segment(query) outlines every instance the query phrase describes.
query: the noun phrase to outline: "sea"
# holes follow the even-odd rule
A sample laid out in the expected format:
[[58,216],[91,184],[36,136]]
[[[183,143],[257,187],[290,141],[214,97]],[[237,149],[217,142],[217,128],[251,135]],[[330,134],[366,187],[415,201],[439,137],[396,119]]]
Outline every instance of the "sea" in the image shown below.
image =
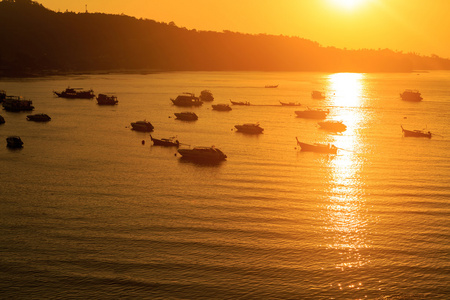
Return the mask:
[[[0,125],[0,299],[450,299],[450,71],[423,71],[407,73],[231,72],[175,72],[128,74],[99,74],[0,79],[0,90],[33,101],[34,112],[0,112],[7,123]],[[153,138],[177,138],[183,147],[214,146],[228,155],[225,161],[212,164],[182,159],[175,148],[153,146],[149,133],[132,131],[130,123],[143,120],[150,121],[154,127]],[[99,106],[95,100],[57,98],[52,91],[61,91],[70,86],[118,96],[118,106]],[[319,128],[318,121],[296,117],[295,111],[310,108],[329,109],[328,119],[342,121],[348,129],[341,133],[332,133]],[[199,95],[202,90],[211,90],[215,99],[199,107],[187,108],[174,106],[170,99],[187,92]],[[329,143],[338,147],[337,155],[301,151],[295,138],[304,143]],[[237,132],[234,125],[259,122],[264,134],[250,135]],[[406,89],[418,89],[424,99],[419,102],[402,101],[399,94]],[[431,131],[432,138],[403,137],[401,125],[405,129]],[[176,120],[174,112],[193,111],[200,117],[194,122]],[[6,143],[7,136],[20,136],[24,144],[22,149],[8,149]],[[27,121],[26,116],[33,113],[47,113],[52,121],[42,123]],[[233,110],[226,112],[213,110],[211,104],[230,104]],[[313,90],[323,91],[327,98],[318,101],[310,96]],[[231,105],[230,100],[250,102],[249,106]],[[302,106],[281,106],[280,102],[298,102]]]

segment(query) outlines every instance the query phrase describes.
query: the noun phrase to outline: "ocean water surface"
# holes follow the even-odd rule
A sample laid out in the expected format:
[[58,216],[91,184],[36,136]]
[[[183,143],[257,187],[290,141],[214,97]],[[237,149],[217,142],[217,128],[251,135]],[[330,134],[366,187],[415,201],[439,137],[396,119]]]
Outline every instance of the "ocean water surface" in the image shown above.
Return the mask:
[[[26,121],[27,112],[16,113],[0,111],[7,123],[0,125],[0,299],[103,299],[126,298],[149,299],[449,299],[450,286],[450,72],[375,74],[343,73],[175,72],[148,74],[113,74],[16,79],[0,79],[0,89],[33,101],[34,113],[47,113],[52,119],[48,124]],[[153,147],[149,134],[130,130],[130,123],[145,119],[154,125],[153,137],[160,138],[175,136],[186,147],[215,145],[229,157],[220,164],[201,164],[181,159],[175,148]],[[97,93],[115,93],[120,101],[117,106],[98,106],[94,100],[56,98],[51,91],[68,87],[92,88]],[[317,121],[297,118],[294,111],[308,108],[330,109],[328,119],[341,120],[348,126],[345,132],[336,135],[318,128]],[[169,100],[184,92],[200,93],[204,89],[212,90],[215,100],[196,108],[175,107]],[[295,137],[306,143],[331,143],[339,147],[337,156],[299,151]],[[247,135],[234,131],[234,125],[257,122],[265,129],[262,135]],[[434,133],[432,138],[404,138],[400,125],[407,129],[425,129]],[[420,103],[401,101],[399,94],[406,89],[419,89],[424,99]],[[251,106],[232,106],[232,112],[212,111],[211,105],[230,101],[249,101]],[[23,149],[11,150],[6,147],[6,136],[19,135],[25,144]],[[174,112],[193,111],[200,117],[196,122],[175,121]],[[312,90],[321,90],[328,96],[323,100],[311,99]],[[300,107],[282,107],[278,101],[302,103]],[[278,88],[263,88],[278,84]]]

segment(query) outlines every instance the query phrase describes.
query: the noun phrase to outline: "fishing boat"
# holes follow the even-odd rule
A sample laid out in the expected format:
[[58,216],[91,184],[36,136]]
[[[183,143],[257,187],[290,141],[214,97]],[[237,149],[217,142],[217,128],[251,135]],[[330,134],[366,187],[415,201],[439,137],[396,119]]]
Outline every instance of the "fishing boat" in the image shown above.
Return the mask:
[[405,101],[407,101],[418,102],[422,100],[421,93],[417,90],[406,89],[405,91],[400,94],[401,99]]
[[295,111],[295,113],[299,118],[318,119],[325,119],[329,113],[329,110],[314,109],[310,109],[308,106],[307,110],[299,111]]
[[407,130],[402,127],[404,126],[401,126],[404,137],[422,137],[431,138],[432,136],[432,134],[429,130],[428,132],[421,130]]
[[167,147],[179,147],[180,144],[178,140],[175,139],[175,137],[165,138],[157,139],[152,137],[152,135],[150,135],[150,136],[154,146],[155,145]]
[[51,120],[51,117],[46,114],[36,114],[32,115],[27,115],[27,117],[26,117],[28,121],[43,122],[47,122]]
[[333,132],[342,132],[346,130],[347,128],[347,126],[341,121],[331,120],[327,120],[329,121],[324,121],[318,122],[318,124],[322,129]]
[[283,102],[279,101],[282,106],[301,106],[301,105],[300,103],[288,102]]
[[23,142],[19,136],[11,136],[6,138],[7,143],[7,147],[10,148],[22,148],[23,146]]
[[132,129],[132,130],[144,132],[149,132],[153,131],[154,127],[151,123],[145,120],[143,121],[138,121],[131,123]]
[[179,113],[175,113],[173,114],[177,117],[175,118],[179,120],[189,121],[193,121],[198,120],[198,116],[193,112],[181,112]]
[[311,97],[314,99],[324,99],[326,98],[323,92],[319,91],[315,91],[317,90],[311,92]]
[[213,146],[211,147],[194,147],[193,149],[187,148],[178,149],[178,152],[183,158],[190,159],[203,162],[216,162],[225,160],[228,157],[220,150]]
[[116,105],[118,102],[117,97],[113,95],[99,94],[97,97],[97,104],[100,105]]
[[229,111],[233,109],[227,104],[218,104],[216,105],[212,105],[212,109],[214,110],[221,111]]
[[238,102],[230,100],[230,102],[234,105],[248,106],[251,104],[248,102]]
[[299,145],[302,151],[318,152],[319,153],[333,154],[337,154],[337,147],[331,144],[323,144],[319,143],[311,144],[304,143],[299,141],[297,137],[296,138],[298,147]]
[[187,107],[196,106],[201,106],[203,103],[203,101],[202,101],[192,93],[184,93],[178,96],[174,99],[171,98],[171,102],[172,101],[174,105],[179,106]]
[[258,123],[245,123],[247,124],[240,125],[236,125],[234,126],[238,132],[241,132],[251,134],[260,134],[264,131],[263,127],[262,129]]
[[6,96],[2,104],[3,108],[7,111],[15,111],[13,112],[22,111],[30,111],[34,109],[34,107],[31,100],[25,100],[18,96]]
[[95,95],[92,89],[88,90],[84,90],[83,88],[72,88],[68,87],[63,91],[62,92],[58,92],[54,91],[54,94],[61,98],[78,99],[91,99],[95,97]]
[[209,102],[214,100],[214,98],[212,92],[209,90],[202,90],[200,94],[199,98],[201,101],[205,101]]

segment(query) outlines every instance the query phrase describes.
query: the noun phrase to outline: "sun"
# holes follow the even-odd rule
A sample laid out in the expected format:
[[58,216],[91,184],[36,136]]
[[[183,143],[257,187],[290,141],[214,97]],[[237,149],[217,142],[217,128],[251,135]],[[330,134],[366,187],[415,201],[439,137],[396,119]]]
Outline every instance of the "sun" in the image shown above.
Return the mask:
[[339,6],[343,8],[349,9],[353,9],[366,0],[331,0],[334,4]]

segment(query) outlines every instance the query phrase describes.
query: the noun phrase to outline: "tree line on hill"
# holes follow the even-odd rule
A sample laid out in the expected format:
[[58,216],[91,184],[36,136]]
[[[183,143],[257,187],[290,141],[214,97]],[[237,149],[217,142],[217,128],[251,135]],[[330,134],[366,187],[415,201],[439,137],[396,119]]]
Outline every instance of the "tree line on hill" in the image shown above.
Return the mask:
[[168,24],[146,19],[138,19],[129,16],[94,13],[53,12],[33,0],[3,0],[0,4],[0,34],[2,47],[0,47],[0,76],[13,76],[110,71],[231,71],[299,71],[352,72],[407,72],[415,70],[450,69],[450,60],[435,56],[421,56],[417,54],[396,52],[388,49],[371,50],[371,49],[349,50],[321,46],[316,42],[297,37],[268,35],[264,34],[254,35],[227,31],[221,32],[190,30],[178,27],[172,22]]

